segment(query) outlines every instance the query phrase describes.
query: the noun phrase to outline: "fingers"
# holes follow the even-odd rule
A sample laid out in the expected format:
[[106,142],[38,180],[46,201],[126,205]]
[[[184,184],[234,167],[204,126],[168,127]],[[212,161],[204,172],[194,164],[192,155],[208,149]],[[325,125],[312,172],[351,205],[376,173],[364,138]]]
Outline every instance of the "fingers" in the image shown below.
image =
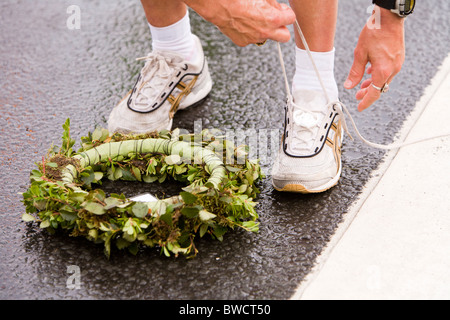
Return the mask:
[[356,96],[356,99],[361,101],[358,106],[358,111],[362,111],[366,109],[379,99],[382,93],[371,85],[368,86],[368,87],[358,92]]
[[372,78],[366,80],[362,83],[361,88],[356,95],[356,100],[361,101],[358,106],[358,111],[362,111],[366,109],[379,99],[381,95],[381,91],[373,86],[374,85],[379,88],[382,88],[385,84],[389,84],[392,80],[394,75],[390,74],[386,69],[369,67],[368,72],[372,72]]
[[364,81],[361,85],[361,89],[367,88],[368,86],[372,84],[372,79],[368,79]]
[[368,59],[366,55],[363,55],[358,52],[360,51],[355,50],[354,59],[354,61],[346,81],[345,80],[344,87],[347,89],[352,89],[358,85],[362,79],[365,73],[366,66],[368,62]]
[[361,85],[361,86],[360,90],[356,93],[356,99],[358,100],[362,100],[367,93],[369,88],[369,86],[371,86],[373,82],[372,78],[365,80]]
[[356,99],[358,100],[362,100],[367,93],[369,88],[369,85],[370,87],[372,83],[372,79],[367,79],[362,83],[361,88],[356,94]]
[[275,10],[271,15],[267,15],[266,18],[269,25],[269,30],[264,40],[268,39],[284,43],[289,41],[291,36],[290,32],[286,26],[289,25],[294,24],[296,17],[295,13],[289,6],[275,2]]
[[[218,25],[219,29],[225,34],[237,45],[243,47],[252,44],[262,43],[267,40],[273,40],[279,42],[285,43],[289,41],[291,37],[290,32],[286,26],[294,23],[296,19],[295,13],[289,6],[270,0],[265,0],[257,3],[258,5],[252,2],[246,2],[246,10],[242,11],[242,8],[236,7],[237,12],[232,12],[232,23],[226,22],[223,26]],[[247,19],[242,19],[243,15]]]
[[294,24],[295,20],[296,20],[296,16],[294,12],[291,7],[285,4],[280,4],[280,17],[281,21],[280,22],[282,26],[284,26]]
[[291,36],[290,33],[290,32],[287,27],[283,26],[273,31],[273,33],[268,39],[283,43],[285,43],[289,41]]
[[365,68],[368,62],[364,56],[358,55],[358,51],[356,49],[354,62],[349,74],[348,78],[344,84],[345,89],[352,89],[359,84],[366,73],[372,77],[363,81],[359,90],[355,96],[358,101],[360,101],[358,105],[358,111],[362,111],[366,109],[379,99],[382,94],[379,89],[375,88],[372,84],[381,89],[385,84],[389,84],[397,73],[399,72],[401,67],[398,67],[385,61],[381,64],[377,62],[370,64],[366,72]]
[[[361,88],[356,95],[356,99],[360,101],[358,106],[358,110],[361,111],[365,110],[377,100],[379,99],[382,94],[378,88],[382,88],[387,84],[389,85],[397,74],[400,73],[401,65],[397,65],[393,64],[385,63],[381,65],[377,63],[371,66],[367,69],[367,73],[373,76],[366,80],[361,84]],[[376,86],[377,88],[373,87]]]

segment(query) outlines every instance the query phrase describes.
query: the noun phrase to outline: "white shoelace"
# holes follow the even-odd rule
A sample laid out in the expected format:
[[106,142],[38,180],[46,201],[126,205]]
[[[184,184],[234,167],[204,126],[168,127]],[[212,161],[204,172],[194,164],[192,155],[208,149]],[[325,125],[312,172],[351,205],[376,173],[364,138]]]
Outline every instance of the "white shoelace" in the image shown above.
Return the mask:
[[[426,141],[450,136],[450,133],[443,134],[407,142],[394,143],[389,145],[374,143],[364,138],[360,133],[346,105],[340,101],[332,101],[329,97],[326,89],[310,50],[303,33],[297,21],[296,20],[295,26],[300,36],[302,42],[307,52],[315,71],[328,103],[327,108],[334,105],[341,106],[337,109],[342,121],[343,128],[350,138],[354,140],[349,132],[345,117],[347,115],[359,139],[364,143],[375,148],[387,150],[397,149],[406,146]],[[280,43],[277,43],[280,62],[285,82],[288,102],[304,112],[309,113],[311,112],[299,106],[294,104],[292,95],[290,91],[288,79]]]
[[299,106],[294,104],[294,108],[292,116],[292,126],[296,125],[296,127],[291,128],[294,130],[289,130],[289,137],[285,138],[291,139],[292,143],[289,146],[293,152],[300,153],[307,152],[311,149],[320,126],[320,122],[322,118],[326,115],[320,111],[320,113],[316,112],[306,111]]
[[135,105],[140,105],[144,108],[148,107],[149,100],[154,100],[166,84],[176,69],[180,69],[186,67],[181,57],[165,53],[164,56],[158,52],[151,52],[148,56],[137,58],[136,61],[147,61],[141,72],[141,76],[142,78],[137,86],[137,90],[135,102]]

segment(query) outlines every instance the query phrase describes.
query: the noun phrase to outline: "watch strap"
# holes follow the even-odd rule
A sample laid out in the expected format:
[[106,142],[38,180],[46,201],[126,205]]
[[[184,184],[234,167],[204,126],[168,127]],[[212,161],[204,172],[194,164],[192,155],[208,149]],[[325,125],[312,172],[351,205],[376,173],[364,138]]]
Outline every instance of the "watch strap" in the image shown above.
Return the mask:
[[373,4],[377,4],[376,5],[385,9],[392,10],[396,8],[396,0],[373,0]]

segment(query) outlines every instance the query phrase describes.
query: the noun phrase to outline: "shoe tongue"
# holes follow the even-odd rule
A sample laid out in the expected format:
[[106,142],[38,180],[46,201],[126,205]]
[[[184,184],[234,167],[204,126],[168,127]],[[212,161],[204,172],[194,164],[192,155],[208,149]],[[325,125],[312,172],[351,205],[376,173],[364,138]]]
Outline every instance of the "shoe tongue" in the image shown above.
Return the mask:
[[181,63],[183,59],[180,55],[170,52],[155,52],[149,55],[151,59],[147,61],[141,72],[141,79],[137,85],[138,89],[136,97],[132,103],[135,109],[145,112],[156,102],[162,91],[169,80],[173,72],[172,65]]
[[158,55],[161,57],[163,57],[168,60],[175,63],[180,63],[184,61],[185,60],[183,56],[180,54],[176,52],[170,51],[156,50],[149,54],[149,56],[153,54],[154,55]]
[[324,113],[326,110],[327,100],[323,93],[307,90],[296,90],[293,94],[295,104],[306,110],[313,112],[317,112]]
[[302,110],[295,110],[293,114],[293,118],[295,123],[299,126],[309,128],[313,128],[316,124],[317,126],[318,119],[314,114],[301,111]]
[[292,118],[293,117],[294,126],[292,129],[296,131],[289,136],[288,151],[293,154],[300,155],[306,155],[310,154],[316,137],[315,136],[320,124],[324,118],[327,104],[326,98],[321,94],[317,92],[304,90],[296,90],[293,95],[294,101]]

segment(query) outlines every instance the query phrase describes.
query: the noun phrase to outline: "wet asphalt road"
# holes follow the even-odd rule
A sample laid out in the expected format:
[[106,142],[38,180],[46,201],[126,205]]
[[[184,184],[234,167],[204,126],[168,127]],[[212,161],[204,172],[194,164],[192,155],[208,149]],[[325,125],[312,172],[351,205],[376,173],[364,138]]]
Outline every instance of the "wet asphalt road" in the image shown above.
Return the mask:
[[[261,226],[259,234],[250,234],[237,230],[226,235],[222,243],[208,239],[198,242],[200,253],[194,260],[166,258],[154,250],[142,251],[136,256],[116,251],[108,261],[103,254],[102,247],[81,239],[68,238],[62,235],[51,236],[35,227],[20,221],[24,210],[19,193],[27,189],[29,172],[53,142],[58,144],[62,133],[61,126],[67,117],[71,118],[73,135],[77,140],[97,126],[105,126],[110,110],[129,89],[142,65],[134,60],[150,51],[150,36],[139,1],[133,0],[111,1],[90,0],[54,1],[8,0],[0,2],[0,177],[2,185],[0,191],[0,299],[288,299],[313,266],[317,257],[385,154],[348,139],[344,142],[342,179],[337,187],[322,194],[308,196],[276,193],[270,185],[270,159],[262,163],[268,176],[261,184],[262,193],[258,204]],[[191,17],[194,32],[201,37],[215,84],[212,93],[202,105],[177,114],[174,126],[194,130],[194,121],[201,120],[202,126],[233,130],[280,130],[282,126],[284,90],[274,42],[262,47],[237,48],[216,29],[193,13]],[[355,111],[354,91],[344,92],[341,85],[341,98],[350,108],[364,135],[380,143],[390,143],[450,49],[450,25],[448,17],[441,14],[450,10],[450,2],[432,0],[418,2],[415,15],[407,20],[407,55],[403,71],[392,84],[390,93],[369,110],[361,114]],[[336,48],[336,78],[342,84],[352,63],[352,54],[361,28],[368,16],[366,9],[370,1],[341,0]],[[161,193],[176,193],[179,186],[168,184],[164,186],[119,183],[105,187],[131,196],[145,192]],[[81,8],[81,30],[69,30],[66,25],[68,7],[74,4]],[[66,288],[67,269],[72,264],[81,269],[81,289]],[[283,45],[289,76],[293,73],[293,42]]]

